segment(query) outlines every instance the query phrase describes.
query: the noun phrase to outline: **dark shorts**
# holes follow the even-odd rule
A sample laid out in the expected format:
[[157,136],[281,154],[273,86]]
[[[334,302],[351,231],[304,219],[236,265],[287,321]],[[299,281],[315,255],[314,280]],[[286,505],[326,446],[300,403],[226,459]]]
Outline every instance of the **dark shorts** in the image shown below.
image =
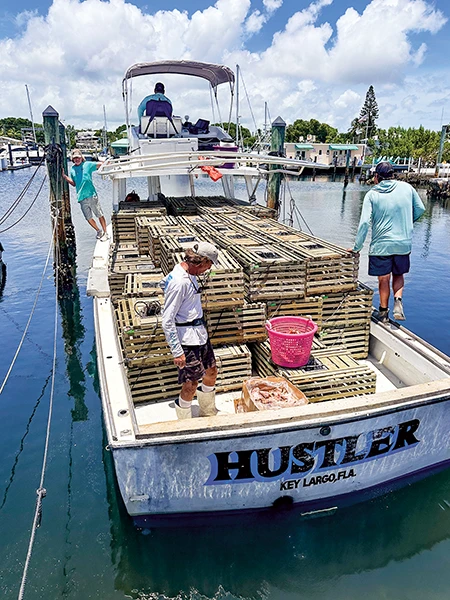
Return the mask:
[[369,269],[368,271],[369,275],[377,276],[381,276],[389,274],[397,275],[401,275],[409,272],[410,266],[410,254],[405,255],[377,256],[369,256]]
[[178,371],[178,383],[182,384],[188,381],[198,381],[202,379],[205,373],[206,369],[216,366],[216,363],[213,349],[209,339],[203,346],[182,346],[186,357],[186,366]]

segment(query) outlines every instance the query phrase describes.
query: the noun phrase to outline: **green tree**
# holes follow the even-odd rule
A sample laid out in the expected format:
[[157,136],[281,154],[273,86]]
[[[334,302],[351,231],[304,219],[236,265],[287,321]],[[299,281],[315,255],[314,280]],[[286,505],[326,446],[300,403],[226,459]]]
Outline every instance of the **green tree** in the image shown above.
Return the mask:
[[286,131],[286,142],[293,143],[299,142],[301,136],[306,140],[307,135],[315,136],[317,142],[323,143],[336,141],[339,135],[339,131],[326,123],[322,123],[315,119],[312,119],[308,121],[300,119],[296,119],[293,124],[287,126]]
[[[422,125],[418,128],[413,128],[391,127],[387,130],[378,130],[378,145],[375,151],[375,156],[380,157],[385,156],[394,159],[398,157],[411,157],[417,160],[421,157],[421,160],[432,164],[436,161],[440,140],[440,133],[425,129]],[[445,142],[443,160],[449,161],[450,157],[450,142]]]
[[[363,131],[367,131],[367,138],[373,137],[377,130],[376,124],[379,114],[378,104],[377,103],[373,86],[371,84],[366,94],[365,101],[361,109],[358,120],[358,124],[362,126]],[[352,127],[354,122],[352,121]]]
[[[240,125],[240,135],[244,147],[250,147],[256,142],[256,137],[252,135],[249,129]],[[231,137],[236,141],[236,124],[232,122],[227,122],[223,123],[215,123],[212,125],[223,127],[224,130],[228,132]]]
[[75,127],[69,124],[65,127],[66,132],[66,136],[68,141],[68,148],[70,149],[75,147],[76,143],[76,131]]

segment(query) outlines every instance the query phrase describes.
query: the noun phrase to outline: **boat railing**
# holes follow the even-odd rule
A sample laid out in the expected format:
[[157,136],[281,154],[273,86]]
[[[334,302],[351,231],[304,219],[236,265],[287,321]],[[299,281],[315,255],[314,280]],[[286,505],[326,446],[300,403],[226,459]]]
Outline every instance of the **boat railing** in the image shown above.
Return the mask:
[[[252,167],[263,172],[262,165],[275,166],[282,171],[286,168],[290,169],[291,174],[300,175],[304,168],[312,166],[317,169],[328,169],[330,165],[263,154],[251,154],[243,152],[215,151],[187,151],[185,152],[173,152],[129,155],[105,161],[98,170],[99,174],[106,176],[115,177],[129,173],[141,171],[162,173],[166,172],[184,174],[191,174],[205,166],[217,167],[223,174],[232,175],[239,174],[239,169],[245,167]],[[233,167],[229,168],[223,165],[233,163]]]

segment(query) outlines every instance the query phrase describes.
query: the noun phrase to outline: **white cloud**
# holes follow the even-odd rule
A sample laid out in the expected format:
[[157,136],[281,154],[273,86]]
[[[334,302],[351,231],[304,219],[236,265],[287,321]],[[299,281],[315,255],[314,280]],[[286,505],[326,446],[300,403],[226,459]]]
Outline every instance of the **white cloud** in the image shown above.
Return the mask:
[[[329,78],[336,80],[359,81],[364,80],[372,82],[389,80],[394,81],[403,74],[407,66],[415,60],[415,53],[409,34],[425,31],[435,34],[447,21],[441,11],[434,9],[430,3],[423,0],[372,0],[360,15],[354,8],[349,8],[336,24],[337,34],[335,43],[329,53],[330,62],[328,74]],[[419,55],[423,60],[424,46]]]
[[263,0],[263,4],[266,9],[264,13],[257,9],[252,12],[248,18],[245,24],[245,31],[251,35],[257,33],[262,29],[264,25],[271,17],[276,10],[282,6],[283,0]]
[[351,89],[347,89],[344,93],[339,96],[334,102],[334,104],[338,109],[357,108],[361,103],[361,95]]
[[259,10],[255,10],[248,18],[246,21],[245,26],[246,31],[251,34],[259,32],[262,28],[267,19],[266,16],[262,14]]
[[283,4],[283,0],[263,0],[263,4],[266,9],[269,13],[272,13],[279,9],[282,5]]
[[[292,15],[259,52],[248,50],[250,37],[258,33],[258,44],[264,44],[265,24],[283,4],[282,0],[263,0],[261,11],[249,0],[218,0],[206,8],[192,13],[174,9],[151,13],[123,0],[54,0],[46,15],[28,11],[16,15],[16,36],[0,39],[0,84],[2,91],[0,116],[26,116],[28,112],[24,83],[29,84],[36,118],[48,104],[52,104],[66,121],[76,125],[100,127],[102,123],[102,104],[106,105],[108,121],[118,125],[124,121],[121,97],[121,80],[126,69],[133,63],[166,59],[193,59],[241,66],[254,112],[260,125],[264,117],[264,103],[268,101],[273,117],[279,114],[289,123],[296,118],[317,118],[345,130],[359,111],[368,86],[374,84],[380,110],[380,125],[388,125],[390,120],[414,123],[414,119],[429,112],[431,123],[440,120],[432,112],[450,93],[445,72],[435,77],[423,73],[427,58],[427,44],[415,42],[414,34],[427,34],[427,42],[446,22],[446,17],[428,0],[365,0],[346,10],[334,24],[322,19],[322,9],[331,4],[333,0],[317,0]],[[207,85],[201,80],[167,76],[164,81],[177,113],[195,118],[210,115]],[[133,83],[135,103],[155,84],[152,79],[139,78]],[[242,96],[242,113],[245,126],[253,126]],[[414,94],[418,97],[409,108],[403,101]]]
[[409,110],[413,109],[416,105],[418,99],[416,95],[409,95],[402,100],[401,105],[403,109]]

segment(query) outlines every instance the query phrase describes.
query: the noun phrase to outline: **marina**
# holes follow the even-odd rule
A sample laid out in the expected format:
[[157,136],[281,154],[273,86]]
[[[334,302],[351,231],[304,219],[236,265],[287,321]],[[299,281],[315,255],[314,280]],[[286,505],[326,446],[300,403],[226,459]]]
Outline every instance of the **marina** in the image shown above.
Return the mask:
[[[357,118],[362,88],[337,91],[344,78],[332,59],[343,38],[339,26],[325,51],[338,85],[315,87],[326,75],[319,55],[313,81],[304,80],[307,54],[298,56],[299,78],[279,61],[275,80],[266,61],[281,58],[283,36],[305,21],[312,31],[322,6],[309,5],[276,34],[266,54],[253,50],[249,94],[241,69],[187,59],[135,63],[125,71],[122,86],[126,124],[120,126],[113,101],[107,111],[116,131],[107,131],[105,97],[117,87],[117,72],[109,64],[108,87],[94,50],[86,79],[73,63],[73,83],[84,80],[84,91],[70,104],[62,70],[44,95],[38,78],[30,78],[39,103],[45,100],[38,146],[28,84],[26,88],[31,120],[5,116],[0,125],[6,144],[0,154],[0,321],[3,373],[0,384],[3,424],[0,499],[0,589],[5,597],[32,598],[199,598],[249,600],[370,598],[445,598],[449,587],[450,492],[448,428],[450,408],[450,353],[446,296],[449,282],[448,130],[442,106],[439,152],[435,155],[439,133],[422,127],[378,128],[378,104],[371,84]],[[366,274],[376,263],[361,240],[363,228],[372,226],[371,253],[380,261],[387,252],[372,252],[379,240],[376,223],[382,206],[405,231],[394,238],[401,256],[413,236],[412,257],[398,259],[391,287],[396,297],[391,320],[381,279]],[[400,101],[395,89],[379,98],[393,123],[428,114]],[[257,73],[278,108],[273,120],[264,102],[264,129],[259,129],[249,98],[262,96]],[[264,8],[250,13],[243,30],[251,37],[283,3],[263,1]],[[190,278],[191,311],[174,308],[177,277]],[[213,345],[205,346],[203,382],[191,357],[193,339],[207,340]],[[165,52],[134,52],[130,39],[130,58],[156,61]],[[245,98],[255,127],[242,127]],[[397,188],[398,216],[384,200]],[[198,57],[199,52],[181,51],[185,36],[180,26],[180,56]],[[103,105],[103,127],[93,115],[92,106]],[[58,21],[54,5],[40,25]],[[209,83],[210,115],[200,94]],[[23,31],[40,14],[23,16]],[[175,82],[180,75],[192,78],[186,88]],[[408,25],[402,34],[413,57]],[[401,297],[406,270],[405,321]],[[328,107],[327,123],[314,119]],[[183,363],[197,375],[183,378]],[[227,89],[230,107],[218,104]],[[162,23],[172,10],[158,11]],[[214,8],[227,22],[219,1]],[[241,51],[252,48],[242,37]],[[349,130],[341,129],[353,113]],[[284,86],[291,77],[298,87]]]
[[[133,528],[121,500],[106,439],[102,435],[102,420],[97,383],[93,377],[95,360],[92,299],[85,295],[93,244],[92,237],[74,203],[73,215],[78,244],[79,319],[58,343],[59,362],[55,410],[54,444],[46,489],[53,491],[45,501],[43,546],[38,544],[34,553],[36,597],[43,591],[56,597],[64,586],[73,597],[86,597],[97,592],[115,599],[158,592],[170,597],[190,587],[211,598],[220,587],[233,596],[253,597],[259,591],[267,594],[286,593],[302,585],[306,576],[311,582],[304,597],[346,597],[355,586],[364,587],[369,598],[377,598],[383,590],[395,595],[406,592],[438,595],[448,576],[445,560],[450,532],[449,512],[450,486],[448,471],[371,501],[340,510],[337,517],[310,520],[300,519],[297,511],[257,516],[222,526],[220,521],[194,531],[198,541],[192,549],[192,528],[152,530],[148,535]],[[38,469],[48,390],[45,386],[50,365],[53,278],[45,281],[39,308],[41,318],[34,322],[17,364],[12,386],[3,392],[4,406],[13,423],[2,439],[3,490],[0,517],[4,538],[2,562],[10,574],[2,585],[7,594],[16,589],[27,533],[15,524],[34,509],[34,495],[28,484]],[[448,312],[443,298],[448,284],[448,262],[450,254],[447,232],[450,216],[446,202],[429,200],[421,193],[428,210],[415,229],[412,266],[405,296],[408,328],[448,354]],[[51,232],[47,196],[48,190],[45,186],[32,222],[24,220],[20,235],[2,234],[8,277],[0,304],[0,314],[4,345],[12,355],[29,312],[29,300],[37,286]],[[308,179],[291,185],[304,218],[316,235],[346,247],[351,244],[356,229],[364,189],[351,182],[343,194],[342,181],[331,182],[324,178],[313,182]],[[27,173],[2,173],[2,212],[28,179]],[[109,180],[95,179],[104,211],[109,210],[112,190]],[[183,552],[189,552],[191,560],[174,574],[171,566],[174,543]],[[360,270],[362,281],[374,288],[374,281],[367,274],[367,254],[362,252]],[[216,186],[202,179],[199,190],[202,195],[213,195]],[[28,287],[25,296],[17,297],[24,271],[28,273]],[[135,178],[129,182],[143,198],[147,187]],[[236,186],[237,198],[246,198],[245,184]],[[423,319],[424,303],[435,319]],[[424,567],[431,559],[435,565],[433,575]],[[337,554],[345,558],[345,563],[330,559]],[[29,416],[37,402],[36,416]],[[261,530],[266,541],[261,546]]]

